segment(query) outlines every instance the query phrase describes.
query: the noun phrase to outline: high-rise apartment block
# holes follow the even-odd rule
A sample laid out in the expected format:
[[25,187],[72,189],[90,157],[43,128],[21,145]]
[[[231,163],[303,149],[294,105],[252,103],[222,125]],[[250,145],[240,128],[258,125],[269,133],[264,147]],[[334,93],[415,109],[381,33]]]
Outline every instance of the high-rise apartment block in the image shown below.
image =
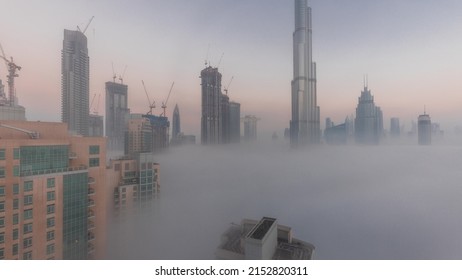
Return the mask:
[[153,131],[152,129],[151,122],[146,118],[139,114],[130,114],[130,117],[128,121],[127,129],[125,135],[125,155],[133,156],[138,153],[152,152]]
[[257,138],[257,123],[260,119],[255,116],[251,115],[247,115],[243,118],[244,126],[244,140],[247,141],[255,141]]
[[106,169],[105,165],[106,143],[104,137],[85,137],[69,135],[67,125],[62,123],[11,121],[2,121],[0,127],[0,200],[0,258],[9,259],[101,259],[105,257],[107,206]]
[[292,237],[292,228],[278,224],[276,219],[267,217],[263,217],[260,221],[247,219],[242,220],[241,225],[232,224],[230,228],[222,235],[220,244],[215,254],[218,259],[233,260],[267,260],[271,259],[286,260],[310,260],[313,256],[315,248],[312,244]]
[[423,114],[418,117],[418,141],[419,145],[429,145],[431,144],[432,130],[432,125],[430,116],[424,112],[424,114]]
[[80,31],[64,30],[64,38],[63,42],[61,70],[62,98],[61,116],[63,122],[68,124],[68,128],[71,132],[85,136],[88,136],[89,100],[89,59],[87,45],[87,37]]
[[229,137],[231,143],[236,143],[240,142],[240,125],[241,121],[240,112],[240,103],[234,102],[230,101],[232,102],[229,102]]
[[355,128],[355,138],[357,143],[362,144],[378,144],[383,133],[383,115],[380,107],[375,106],[374,102],[374,98],[371,94],[371,92],[368,88],[366,83],[364,89],[361,93],[361,95],[358,99],[358,104],[356,109]]
[[93,137],[103,137],[104,135],[104,125],[103,116],[98,115],[94,114],[90,114],[88,120],[88,136]]
[[202,70],[200,78],[201,78],[202,105],[201,128],[201,144],[216,144],[221,143],[222,117],[221,95],[222,97],[221,88],[221,83],[222,75],[218,72],[218,68],[213,68],[210,66]]
[[159,164],[154,161],[154,157],[152,153],[142,153],[129,157],[111,160],[107,175],[108,187],[112,190],[113,212],[115,217],[133,214],[140,211],[149,209],[154,206],[155,200],[160,195],[159,172]]
[[125,131],[126,133],[130,112],[128,105],[128,86],[120,83],[110,82],[106,82],[105,86],[106,92],[106,120],[105,118],[106,125],[105,129],[108,142],[108,150],[119,151],[123,151],[124,147]]
[[290,139],[291,147],[303,146],[310,143],[319,143],[321,135],[320,124],[320,109],[317,103],[316,70],[316,64],[312,59],[312,29],[311,8],[307,6],[307,0],[295,0],[295,30],[293,34],[293,79],[291,84],[292,90],[292,119],[290,122]]

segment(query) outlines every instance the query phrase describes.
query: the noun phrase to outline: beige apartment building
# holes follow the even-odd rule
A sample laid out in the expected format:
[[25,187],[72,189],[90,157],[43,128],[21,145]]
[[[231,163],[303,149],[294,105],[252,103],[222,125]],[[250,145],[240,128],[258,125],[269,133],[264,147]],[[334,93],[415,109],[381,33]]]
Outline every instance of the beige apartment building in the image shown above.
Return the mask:
[[69,135],[67,125],[62,123],[15,121],[0,121],[0,259],[103,259],[105,254],[107,213],[110,191],[106,186],[106,140],[102,137],[86,137]]

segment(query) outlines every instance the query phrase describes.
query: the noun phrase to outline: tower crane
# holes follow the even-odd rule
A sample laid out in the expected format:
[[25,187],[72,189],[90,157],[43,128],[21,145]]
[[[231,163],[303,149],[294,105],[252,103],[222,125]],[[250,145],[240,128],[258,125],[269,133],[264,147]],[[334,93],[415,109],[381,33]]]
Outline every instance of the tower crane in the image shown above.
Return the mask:
[[119,79],[121,84],[123,84],[123,80],[127,67],[127,66],[126,64],[122,75],[119,75],[119,78],[117,79]]
[[85,33],[93,19],[94,19],[94,17],[93,15],[87,24],[83,31],[80,30],[79,26],[77,26],[78,31],[82,32],[83,34],[85,34]]
[[234,77],[232,76],[229,83],[228,84],[224,89],[224,90],[226,94],[227,95],[228,95],[228,91],[230,86],[232,82]]
[[174,82],[173,82],[170,89],[166,100],[165,103],[163,101],[162,104],[161,108],[163,109],[163,113],[160,115],[166,117],[166,110],[168,101],[174,85]]
[[8,73],[9,73],[7,76],[8,80],[7,81],[8,85],[9,101],[10,106],[14,106],[14,96],[15,94],[14,79],[19,76],[16,72],[16,70],[21,70],[21,67],[14,63],[13,58],[14,57],[10,57],[10,60],[7,59],[2,46],[0,45],[1,54],[0,56],[5,62],[8,69]]
[[147,97],[149,104],[149,111],[145,114],[148,115],[152,115],[152,109],[155,108],[155,101],[154,101],[151,103],[148,93],[146,89],[144,81],[142,80],[143,87]]

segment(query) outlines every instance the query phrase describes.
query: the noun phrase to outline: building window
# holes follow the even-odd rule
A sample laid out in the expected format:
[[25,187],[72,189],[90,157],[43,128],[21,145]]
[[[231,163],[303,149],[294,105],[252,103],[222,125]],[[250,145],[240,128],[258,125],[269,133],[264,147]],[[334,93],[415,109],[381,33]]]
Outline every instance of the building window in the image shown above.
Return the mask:
[[48,231],[47,234],[47,241],[54,240],[55,238],[55,233],[53,229],[52,231]]
[[4,212],[5,210],[5,202],[3,201],[1,202],[0,203],[0,212]]
[[19,193],[19,184],[13,184],[13,193],[14,195],[18,195]]
[[90,155],[94,155],[99,154],[100,150],[100,149],[99,145],[91,145],[93,146],[89,146],[89,151]]
[[0,217],[0,228],[3,228],[5,225],[5,218],[4,217]]
[[32,231],[32,223],[27,223],[29,224],[24,224],[23,228],[23,232],[24,234],[31,233]]
[[2,248],[0,248],[0,259],[4,259],[4,249]]
[[0,160],[5,160],[5,149],[0,149]]
[[47,201],[51,201],[55,200],[55,191],[49,191],[51,192],[47,192]]
[[33,217],[33,213],[32,209],[27,209],[29,210],[24,210],[24,220],[32,219]]
[[12,247],[12,255],[14,256],[18,255],[19,248],[19,244],[13,244]]
[[13,210],[17,210],[19,207],[19,199],[13,199]]
[[13,214],[13,225],[17,225],[19,221],[19,215],[17,214]]
[[47,188],[51,188],[55,187],[55,178],[48,178],[47,181]]
[[19,230],[18,229],[14,229],[13,231],[12,238],[13,236],[13,240],[17,240],[19,237]]
[[14,148],[13,151],[13,158],[16,159],[20,159],[20,149],[18,148]]
[[55,246],[54,244],[50,244],[48,245],[47,246],[47,255],[53,254],[55,250]]
[[99,166],[99,158],[90,158],[89,161],[89,167],[95,167]]
[[32,253],[30,250],[29,252],[25,252],[23,255],[23,260],[32,260]]
[[23,241],[23,248],[27,248],[32,246],[32,237],[28,237],[30,238],[25,238]]
[[55,218],[53,217],[49,218],[47,220],[47,228],[53,227],[55,224]]
[[20,175],[20,166],[15,165],[14,167],[13,165],[13,176],[15,177],[19,177]]
[[1,232],[3,233],[0,233],[0,244],[3,244],[4,242],[5,236],[4,238],[5,233]]
[[5,167],[0,167],[0,178],[5,178]]
[[116,171],[120,171],[120,164],[115,164],[114,167],[115,172]]
[[4,186],[0,186],[0,197],[5,195],[5,187]]
[[47,214],[51,214],[55,213],[55,205],[53,204],[51,205],[47,205]]
[[33,189],[33,181],[28,181],[24,182],[24,190],[25,192],[30,191],[34,190]]
[[24,196],[24,205],[31,205],[33,202],[33,195],[28,195]]

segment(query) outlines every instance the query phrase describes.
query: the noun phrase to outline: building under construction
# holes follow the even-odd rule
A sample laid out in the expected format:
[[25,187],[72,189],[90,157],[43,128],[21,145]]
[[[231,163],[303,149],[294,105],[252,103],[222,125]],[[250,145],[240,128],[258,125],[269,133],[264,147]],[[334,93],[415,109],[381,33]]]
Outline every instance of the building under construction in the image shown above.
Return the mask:
[[254,260],[258,259],[265,260],[269,259],[292,260],[311,260],[315,249],[314,245],[309,243],[292,237],[292,228],[278,224],[276,219],[267,217],[263,217],[260,221],[247,219],[242,220],[240,225],[234,224],[221,236],[221,243],[217,249],[215,254],[218,259],[236,260],[243,259]]
[[169,142],[169,131],[170,123],[167,117],[151,115],[149,114],[147,115],[143,115],[143,117],[149,120],[151,125],[152,131],[152,152],[156,153],[168,148]]

